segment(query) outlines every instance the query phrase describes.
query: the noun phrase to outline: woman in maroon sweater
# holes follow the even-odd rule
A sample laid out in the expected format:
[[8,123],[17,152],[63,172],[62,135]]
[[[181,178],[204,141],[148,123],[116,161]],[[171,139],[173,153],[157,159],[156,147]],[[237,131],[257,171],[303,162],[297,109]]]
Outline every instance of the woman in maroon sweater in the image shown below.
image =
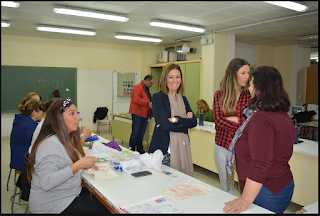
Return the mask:
[[292,197],[294,186],[293,176],[288,163],[293,153],[293,146],[295,138],[295,129],[291,118],[287,113],[290,108],[290,104],[288,96],[283,87],[283,82],[280,73],[276,68],[267,66],[257,67],[253,72],[249,90],[251,94],[251,100],[249,101],[248,108],[254,111],[247,123],[242,129],[242,133],[238,138],[234,146],[236,162],[236,168],[239,179],[239,183],[242,194],[240,198],[227,202],[223,210],[226,213],[239,213],[244,211],[253,203],[265,208],[276,213],[282,214],[289,204]]

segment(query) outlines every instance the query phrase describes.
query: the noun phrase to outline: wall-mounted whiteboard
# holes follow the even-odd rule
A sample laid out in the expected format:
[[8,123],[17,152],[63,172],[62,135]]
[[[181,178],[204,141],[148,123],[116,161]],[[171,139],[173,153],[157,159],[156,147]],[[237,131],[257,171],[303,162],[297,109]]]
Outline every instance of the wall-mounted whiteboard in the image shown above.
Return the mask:
[[135,73],[135,81],[134,85],[140,82],[141,82],[141,72],[123,71],[113,71],[113,77],[112,75],[113,81],[113,92],[112,94],[113,98],[112,105],[113,103],[112,113],[117,114],[124,113],[128,113],[129,111],[129,109],[131,97],[118,97],[117,94],[117,87],[118,82],[117,81],[118,73],[125,73],[123,74],[131,73]]

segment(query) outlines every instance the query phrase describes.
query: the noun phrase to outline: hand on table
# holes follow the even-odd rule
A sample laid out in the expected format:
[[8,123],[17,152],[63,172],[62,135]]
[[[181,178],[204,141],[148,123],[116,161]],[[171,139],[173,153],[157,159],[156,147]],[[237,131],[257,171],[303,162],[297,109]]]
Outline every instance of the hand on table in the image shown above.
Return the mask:
[[223,208],[223,212],[225,213],[232,214],[236,213],[240,213],[246,210],[249,206],[247,202],[242,198],[241,197],[236,199],[225,203],[227,205]]

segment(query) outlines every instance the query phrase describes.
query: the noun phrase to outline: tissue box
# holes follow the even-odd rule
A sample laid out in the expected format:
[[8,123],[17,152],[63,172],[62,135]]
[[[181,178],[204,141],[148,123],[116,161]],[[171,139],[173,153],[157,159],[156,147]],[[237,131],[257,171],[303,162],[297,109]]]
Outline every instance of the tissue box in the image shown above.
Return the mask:
[[307,107],[307,111],[313,110],[317,113],[316,114],[313,119],[314,120],[318,120],[318,105],[316,104],[308,104]]

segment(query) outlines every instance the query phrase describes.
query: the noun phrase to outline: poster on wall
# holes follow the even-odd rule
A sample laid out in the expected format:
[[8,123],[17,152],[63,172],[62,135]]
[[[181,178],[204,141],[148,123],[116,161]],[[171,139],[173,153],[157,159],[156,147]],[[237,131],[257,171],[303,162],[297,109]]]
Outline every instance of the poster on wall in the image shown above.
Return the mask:
[[130,104],[131,96],[130,94],[134,85],[140,82],[141,82],[141,72],[123,71],[113,71],[113,77],[112,75],[113,83],[112,81],[113,89],[113,108],[112,110],[113,114],[124,114],[128,113]]

